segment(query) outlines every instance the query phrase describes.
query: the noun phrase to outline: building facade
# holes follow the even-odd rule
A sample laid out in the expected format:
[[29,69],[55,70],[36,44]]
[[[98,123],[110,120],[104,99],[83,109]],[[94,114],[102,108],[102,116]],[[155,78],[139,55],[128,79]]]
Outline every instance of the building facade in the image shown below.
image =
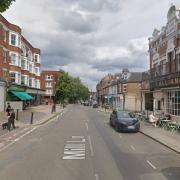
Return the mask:
[[40,74],[41,58],[41,54],[40,49],[36,48],[33,47],[29,42],[22,34],[22,30],[19,26],[12,24],[5,19],[1,14],[0,17],[0,77],[6,81],[9,92],[10,94],[11,92],[11,86],[20,86],[24,87],[24,89],[28,91],[28,88],[33,89],[31,93],[34,97],[33,97],[37,104],[37,99],[38,93],[41,94],[40,87]]
[[163,112],[171,115],[175,118],[180,116],[180,11],[178,11],[174,5],[170,7],[167,16],[167,22],[166,26],[164,26],[159,30],[155,29],[151,38],[149,38],[149,45],[150,67],[150,73],[151,77],[150,82],[150,89],[153,93],[153,108],[154,112],[161,113]]
[[60,75],[60,71],[51,71],[45,70],[47,71],[42,71],[41,76],[41,88],[44,89],[45,89],[45,93],[44,98],[46,104],[51,104],[55,101],[56,91],[56,86],[58,82]]
[[142,98],[141,93],[141,89],[142,73],[138,72],[131,72],[130,73],[128,69],[123,69],[122,72],[114,75],[108,75],[100,81],[97,86],[97,93],[99,101],[99,104],[105,104],[105,103],[109,104],[111,108],[121,110],[137,111],[141,111],[141,104]]

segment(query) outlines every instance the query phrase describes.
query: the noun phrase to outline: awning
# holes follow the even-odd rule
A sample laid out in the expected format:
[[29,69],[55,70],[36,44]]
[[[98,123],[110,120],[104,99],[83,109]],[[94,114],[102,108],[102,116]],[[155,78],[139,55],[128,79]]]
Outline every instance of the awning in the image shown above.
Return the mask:
[[33,100],[33,97],[29,95],[29,94],[25,92],[11,91],[11,93],[23,101],[29,100]]

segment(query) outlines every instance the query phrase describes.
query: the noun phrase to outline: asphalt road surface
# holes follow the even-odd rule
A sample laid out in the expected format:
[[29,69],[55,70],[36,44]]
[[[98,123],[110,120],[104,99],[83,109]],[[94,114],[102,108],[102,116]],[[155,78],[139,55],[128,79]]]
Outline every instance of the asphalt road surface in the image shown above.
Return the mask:
[[58,116],[48,123],[36,128],[33,128],[17,139],[17,138],[6,148],[0,150],[0,180],[180,180],[180,155],[170,150],[162,145],[139,133],[117,133],[108,124],[109,118],[101,112],[97,112],[97,110],[90,107],[85,107],[78,105],[70,105],[62,115]]

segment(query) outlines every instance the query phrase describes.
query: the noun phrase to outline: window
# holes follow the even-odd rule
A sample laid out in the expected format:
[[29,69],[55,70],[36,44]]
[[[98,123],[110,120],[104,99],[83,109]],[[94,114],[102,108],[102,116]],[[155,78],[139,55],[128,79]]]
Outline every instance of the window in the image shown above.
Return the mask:
[[3,29],[3,41],[6,42],[6,31],[7,30]]
[[21,62],[21,66],[23,70],[26,70],[26,61],[22,60]]
[[167,102],[166,107],[167,113],[178,116],[180,116],[180,91],[169,91],[167,94],[167,100],[166,104]]
[[161,110],[161,102],[162,101],[158,100],[157,105],[157,110]]
[[29,65],[29,69],[30,73],[34,73],[35,69],[34,68],[34,64],[32,63],[30,64]]
[[47,75],[46,78],[46,80],[53,80],[53,76],[51,75]]
[[27,76],[23,75],[21,77],[21,84],[24,85],[26,84],[26,77]]
[[127,92],[127,84],[123,84],[123,92]]
[[38,77],[40,75],[39,68],[40,67],[35,67],[35,73]]
[[46,87],[52,87],[52,83],[50,82],[46,82]]
[[32,87],[33,85],[33,79],[31,77],[29,80],[29,86]]
[[15,53],[11,53],[10,57],[11,55],[11,64],[16,65],[17,65],[16,58],[17,60],[17,55]]
[[47,89],[46,92],[47,95],[52,95],[52,89]]
[[37,63],[39,63],[39,56],[40,55],[36,54],[34,56],[34,61]]
[[7,69],[3,69],[3,78],[6,80],[8,80],[8,70]]
[[10,75],[10,81],[14,83],[16,82],[16,73],[15,72],[11,72]]
[[16,43],[16,35],[15,34],[11,34],[11,45],[14,45],[15,47]]
[[3,50],[3,62],[6,63],[6,52],[7,51]]

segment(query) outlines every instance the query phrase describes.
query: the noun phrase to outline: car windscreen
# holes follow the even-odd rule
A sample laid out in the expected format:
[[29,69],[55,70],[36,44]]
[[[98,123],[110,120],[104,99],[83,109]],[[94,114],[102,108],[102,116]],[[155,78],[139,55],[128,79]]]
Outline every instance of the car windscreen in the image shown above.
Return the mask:
[[134,117],[132,113],[128,112],[117,112],[118,119],[119,118],[133,118]]

